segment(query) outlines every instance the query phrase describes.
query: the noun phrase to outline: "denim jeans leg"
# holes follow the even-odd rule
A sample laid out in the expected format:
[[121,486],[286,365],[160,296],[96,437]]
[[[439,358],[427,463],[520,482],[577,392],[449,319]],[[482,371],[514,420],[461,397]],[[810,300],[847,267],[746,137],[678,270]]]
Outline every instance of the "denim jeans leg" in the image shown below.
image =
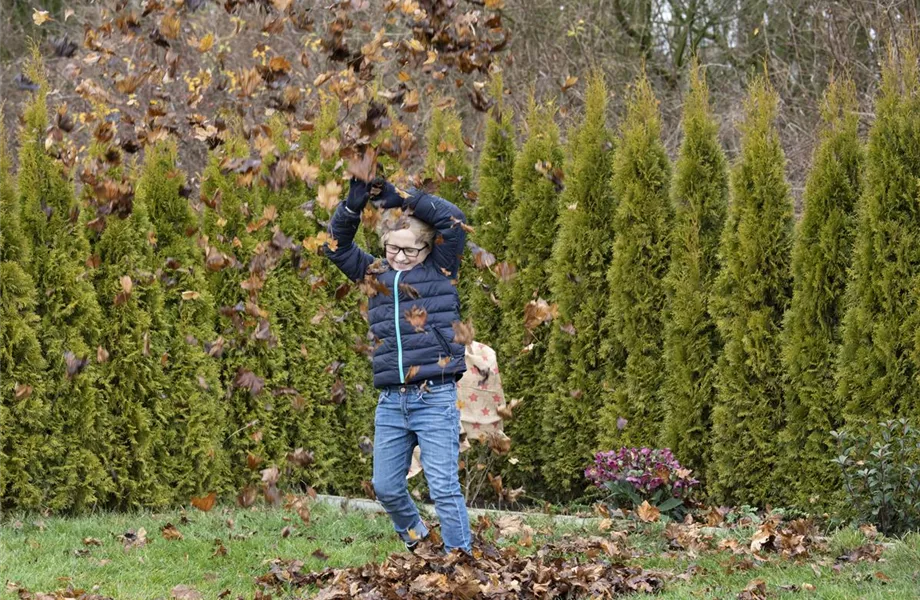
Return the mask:
[[447,552],[457,547],[469,553],[471,546],[471,535],[468,515],[458,476],[460,414],[456,404],[456,388],[451,386],[446,389],[422,393],[416,410],[411,412],[411,426],[417,437],[421,452],[421,461],[423,469],[441,526],[441,534]]
[[411,461],[412,451],[417,442],[416,435],[407,427],[401,400],[397,394],[391,394],[389,398],[385,392],[380,395],[375,416],[374,452],[373,461],[373,486],[378,500],[388,513],[394,525],[394,529],[403,541],[411,542],[426,536],[429,532],[422,522],[417,508],[408,491],[406,478]]

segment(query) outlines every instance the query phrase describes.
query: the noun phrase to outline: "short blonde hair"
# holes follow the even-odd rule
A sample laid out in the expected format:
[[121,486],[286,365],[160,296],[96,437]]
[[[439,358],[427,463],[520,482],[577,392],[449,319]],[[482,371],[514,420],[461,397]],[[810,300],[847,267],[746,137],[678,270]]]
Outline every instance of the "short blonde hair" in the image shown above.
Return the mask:
[[416,235],[416,243],[421,244],[425,244],[432,247],[435,235],[435,229],[428,223],[406,213],[401,208],[385,209],[377,227],[377,231],[382,243],[386,243],[387,238],[391,232],[403,229],[407,229]]

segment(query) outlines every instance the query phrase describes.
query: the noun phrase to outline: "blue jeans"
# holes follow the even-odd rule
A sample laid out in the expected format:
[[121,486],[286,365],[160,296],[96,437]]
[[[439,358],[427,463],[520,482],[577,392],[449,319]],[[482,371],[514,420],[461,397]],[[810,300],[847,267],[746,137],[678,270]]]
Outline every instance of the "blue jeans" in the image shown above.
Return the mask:
[[418,385],[407,385],[386,388],[381,391],[376,409],[373,470],[373,485],[377,498],[392,519],[396,531],[403,540],[410,543],[426,536],[429,532],[422,522],[417,508],[409,494],[406,480],[414,447],[418,445],[421,450],[421,462],[440,523],[443,542],[447,551],[457,548],[469,552],[471,544],[470,525],[464,498],[460,487],[458,471],[460,420],[455,383],[431,386],[424,393]]

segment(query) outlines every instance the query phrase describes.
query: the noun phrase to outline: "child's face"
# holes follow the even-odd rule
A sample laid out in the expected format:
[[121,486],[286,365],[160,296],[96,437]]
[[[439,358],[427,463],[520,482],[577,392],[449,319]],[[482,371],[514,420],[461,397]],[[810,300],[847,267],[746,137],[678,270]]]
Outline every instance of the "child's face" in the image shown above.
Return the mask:
[[429,245],[419,240],[414,232],[407,228],[389,232],[385,239],[385,249],[387,261],[393,269],[400,271],[406,271],[411,269],[416,265],[424,261],[430,252]]

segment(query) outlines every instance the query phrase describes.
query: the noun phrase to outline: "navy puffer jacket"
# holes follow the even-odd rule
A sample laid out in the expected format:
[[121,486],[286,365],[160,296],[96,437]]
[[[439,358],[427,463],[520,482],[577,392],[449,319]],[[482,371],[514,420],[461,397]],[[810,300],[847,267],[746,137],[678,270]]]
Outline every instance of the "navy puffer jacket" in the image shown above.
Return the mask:
[[[465,346],[454,341],[453,323],[461,320],[459,296],[455,286],[466,235],[460,224],[466,221],[463,211],[440,197],[411,189],[405,199],[387,182],[377,199],[383,208],[401,207],[415,217],[432,225],[437,230],[430,254],[423,262],[406,271],[397,271],[391,268],[385,259],[377,259],[356,245],[354,238],[360,223],[361,210],[368,199],[368,186],[353,180],[348,199],[337,207],[329,226],[329,234],[336,243],[335,251],[325,247],[326,255],[354,282],[376,277],[380,291],[369,298],[368,315],[371,331],[380,342],[373,355],[374,386],[378,388],[409,383],[436,385],[458,380],[465,371]],[[428,313],[423,332],[418,330],[406,320],[406,314],[416,305]],[[389,293],[381,291],[384,285]]]

